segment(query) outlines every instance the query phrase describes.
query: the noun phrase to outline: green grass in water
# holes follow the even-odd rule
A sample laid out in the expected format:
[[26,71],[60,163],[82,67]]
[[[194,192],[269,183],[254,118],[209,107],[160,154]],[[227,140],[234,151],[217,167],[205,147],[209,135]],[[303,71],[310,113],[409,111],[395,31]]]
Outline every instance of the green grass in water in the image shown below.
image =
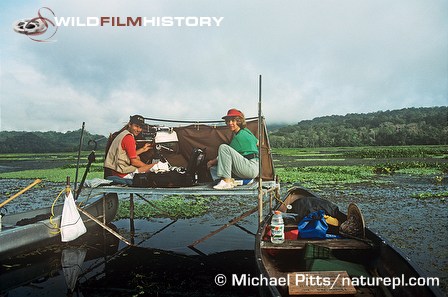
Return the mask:
[[424,200],[429,199],[440,199],[444,201],[445,201],[446,198],[448,198],[448,191],[445,191],[441,192],[432,192],[416,193],[411,195],[411,197],[418,199]]
[[[188,196],[174,195],[165,197],[163,199],[151,200],[151,204],[145,201],[136,201],[134,204],[134,218],[139,219],[156,218],[154,217],[176,219],[198,217],[206,214],[209,210],[210,201],[218,199],[216,197]],[[130,210],[129,211],[130,202],[121,200],[116,218],[129,218]]]
[[363,166],[311,166],[309,167],[287,168],[280,168],[276,171],[282,182],[311,181],[316,184],[341,183],[360,183],[368,181],[373,175],[371,167]]
[[[76,174],[76,168],[55,168],[53,169],[48,169],[28,170],[13,172],[1,173],[0,178],[5,179],[35,179],[39,178],[51,182],[65,182],[67,176],[70,176],[73,181]],[[103,174],[102,170],[97,172],[94,167],[88,174],[87,179],[99,178],[103,178]],[[78,175],[79,180],[84,175],[85,168],[80,168]]]

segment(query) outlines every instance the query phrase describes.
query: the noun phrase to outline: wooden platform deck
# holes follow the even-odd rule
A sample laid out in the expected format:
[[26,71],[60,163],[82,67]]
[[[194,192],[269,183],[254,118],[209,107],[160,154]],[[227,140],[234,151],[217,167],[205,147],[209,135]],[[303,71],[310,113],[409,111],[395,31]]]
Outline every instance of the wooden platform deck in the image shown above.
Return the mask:
[[[228,190],[214,190],[212,183],[205,183],[190,187],[170,188],[141,188],[121,185],[101,186],[94,188],[85,188],[83,191],[89,195],[94,195],[100,193],[134,194],[147,195],[201,195],[205,196],[226,195],[232,196],[236,195],[241,196],[258,196],[258,182],[254,182],[248,185],[237,186]],[[279,185],[273,181],[263,181],[263,191],[266,193],[270,191],[279,190]]]

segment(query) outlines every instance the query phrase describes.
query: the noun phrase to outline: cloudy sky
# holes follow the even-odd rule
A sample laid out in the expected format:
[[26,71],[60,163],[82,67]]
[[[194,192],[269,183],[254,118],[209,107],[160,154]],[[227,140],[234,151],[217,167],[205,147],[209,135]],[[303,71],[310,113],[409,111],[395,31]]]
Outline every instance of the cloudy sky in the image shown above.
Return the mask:
[[[120,128],[133,113],[148,117],[189,120],[213,120],[221,117],[231,107],[239,108],[249,116],[256,116],[258,105],[258,77],[262,75],[262,112],[270,123],[291,123],[326,115],[340,115],[415,107],[448,106],[448,0],[285,0],[281,1],[249,0],[136,0],[132,1],[118,0],[101,1],[93,0],[61,1],[1,0],[0,5],[0,68],[0,130],[59,131],[77,130],[85,121],[88,132],[107,134]],[[81,22],[74,26],[60,26],[49,42],[36,42],[12,29],[17,20],[36,18],[41,7],[50,7],[54,14],[41,10],[41,15],[49,19],[75,17]],[[223,18],[218,26],[137,26],[80,26],[89,19],[93,25],[102,17],[140,18],[189,17],[192,25],[199,18]],[[50,38],[44,34],[37,38]]]

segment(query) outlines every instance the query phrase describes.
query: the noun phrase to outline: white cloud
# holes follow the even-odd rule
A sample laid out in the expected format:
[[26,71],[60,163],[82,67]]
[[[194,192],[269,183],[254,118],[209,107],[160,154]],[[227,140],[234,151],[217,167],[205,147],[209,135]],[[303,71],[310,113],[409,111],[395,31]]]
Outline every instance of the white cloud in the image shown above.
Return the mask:
[[[64,2],[52,0],[39,3],[27,0],[18,7],[8,2],[2,2],[1,22],[3,38],[1,56],[1,130],[75,130],[85,120],[88,131],[105,134],[119,128],[131,114],[140,113],[145,116],[178,119],[218,119],[231,107],[241,108],[248,115],[257,115],[258,75],[263,75],[263,112],[269,122],[294,122],[323,115],[367,112],[408,107],[447,105],[448,95],[448,5],[446,1],[372,1],[304,1],[290,0],[279,2],[250,0],[246,1],[138,1],[126,2],[115,0],[104,5],[97,1]],[[50,6],[57,16],[223,16],[221,27],[203,28],[142,27],[138,28],[94,27],[61,27],[55,36],[57,42],[46,44],[36,43],[8,29],[16,19],[36,15],[38,7]],[[62,104],[69,112],[65,118],[59,117]]]

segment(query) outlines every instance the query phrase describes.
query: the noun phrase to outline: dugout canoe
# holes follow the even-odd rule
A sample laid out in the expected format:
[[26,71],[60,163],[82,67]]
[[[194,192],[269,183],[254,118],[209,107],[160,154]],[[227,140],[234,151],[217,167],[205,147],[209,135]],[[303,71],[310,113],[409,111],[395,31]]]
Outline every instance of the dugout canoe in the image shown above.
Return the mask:
[[[50,223],[51,211],[51,207],[47,207],[9,215],[2,216],[2,227],[0,233],[0,258],[10,257],[26,251],[35,249],[41,246],[61,239],[59,231],[61,216],[63,207],[63,203],[54,206],[54,215]],[[110,193],[103,195],[103,194],[90,198],[81,208],[102,222],[110,223],[114,218],[118,210],[118,194]],[[81,214],[81,217],[86,227],[87,231],[98,226],[94,221]]]
[[[63,275],[69,290],[73,291],[73,287],[69,288],[69,284],[73,286],[77,279],[90,272],[94,275],[98,273],[102,273],[102,269],[108,258],[118,254],[119,239],[108,232],[104,233],[101,229],[94,230],[88,229],[91,231],[66,245],[54,244],[48,244],[38,250],[2,259],[2,265],[0,265],[0,296],[8,296],[8,292],[20,287],[27,286],[39,286],[40,295],[54,296],[58,295],[57,290],[63,290],[58,285],[56,289],[53,284],[59,283],[58,279]],[[107,225],[114,230],[118,230],[116,226],[111,223]],[[71,296],[68,294],[58,294],[62,296]],[[52,283],[53,285],[46,285],[41,283]],[[28,292],[29,295],[34,296],[33,292]]]
[[[300,239],[297,235],[297,224],[303,214],[304,208],[323,209],[340,223],[346,221],[347,216],[334,204],[301,187],[293,187],[285,195],[276,208],[284,213],[286,238],[284,243],[274,244],[270,242],[270,225],[272,214],[267,215],[262,222],[257,233],[255,251],[256,263],[259,274],[259,279],[262,296],[273,296],[277,297],[301,295],[336,296],[413,296],[417,297],[434,296],[444,296],[435,277],[426,276],[403,252],[393,246],[378,234],[365,227],[363,235],[354,238],[344,237],[327,239]],[[328,233],[338,234],[340,228],[336,226],[330,226]],[[423,280],[424,277],[427,284],[411,286],[414,280]],[[402,283],[399,285],[387,284],[388,280]],[[410,284],[404,287],[403,282]],[[291,209],[286,208],[291,204]]]

